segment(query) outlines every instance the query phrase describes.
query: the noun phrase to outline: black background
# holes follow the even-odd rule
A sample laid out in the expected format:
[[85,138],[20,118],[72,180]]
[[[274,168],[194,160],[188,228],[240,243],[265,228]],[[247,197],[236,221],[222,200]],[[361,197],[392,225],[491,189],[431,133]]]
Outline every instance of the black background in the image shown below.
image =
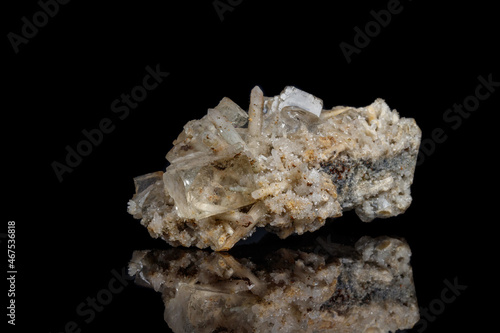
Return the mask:
[[[234,10],[224,12],[222,21],[211,1],[136,1],[92,2],[75,0],[60,6],[59,12],[15,53],[7,34],[21,34],[24,15],[30,20],[41,8],[34,0],[5,4],[2,11],[4,64],[2,110],[3,179],[3,220],[0,232],[6,233],[8,220],[16,220],[16,325],[9,330],[34,329],[41,332],[62,332],[67,322],[75,321],[83,332],[129,331],[168,332],[160,294],[130,284],[87,324],[76,312],[77,306],[108,286],[113,270],[122,271],[135,249],[168,248],[162,241],[151,239],[145,229],[125,211],[134,190],[132,177],[166,168],[165,155],[186,121],[200,117],[226,95],[246,109],[251,88],[259,84],[267,97],[276,95],[287,85],[294,85],[323,99],[326,109],[338,105],[366,106],[379,96],[404,117],[415,118],[430,146],[433,130],[441,128],[448,139],[436,145],[417,168],[412,189],[413,203],[404,215],[365,224],[350,212],[316,235],[334,233],[334,237],[390,234],[406,238],[413,251],[412,263],[419,305],[424,308],[441,296],[445,280],[456,280],[468,288],[427,326],[426,332],[451,332],[473,324],[476,332],[484,331],[495,319],[493,305],[497,300],[496,262],[497,206],[497,116],[500,92],[495,92],[455,128],[442,118],[446,111],[475,93],[479,75],[499,82],[498,21],[493,5],[471,2],[401,1],[402,10],[348,63],[339,46],[342,41],[354,45],[355,27],[364,28],[373,18],[369,11],[386,9],[389,1],[350,2],[290,1],[232,1]],[[60,183],[52,167],[53,161],[64,163],[67,145],[75,148],[84,137],[81,131],[95,129],[103,118],[109,118],[115,127]],[[170,75],[122,120],[111,109],[111,102],[141,83],[147,68],[158,66]],[[7,270],[6,243],[2,240],[2,273]],[[7,284],[3,284],[2,308],[7,307]]]

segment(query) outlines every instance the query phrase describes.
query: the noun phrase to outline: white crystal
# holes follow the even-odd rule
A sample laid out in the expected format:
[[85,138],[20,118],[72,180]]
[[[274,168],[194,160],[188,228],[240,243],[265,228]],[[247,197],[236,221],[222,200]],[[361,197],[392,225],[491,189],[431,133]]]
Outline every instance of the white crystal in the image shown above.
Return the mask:
[[288,86],[281,92],[280,97],[279,110],[282,112],[283,108],[290,107],[301,109],[311,113],[318,117],[319,117],[323,108],[323,101],[320,99],[314,96],[295,87]]

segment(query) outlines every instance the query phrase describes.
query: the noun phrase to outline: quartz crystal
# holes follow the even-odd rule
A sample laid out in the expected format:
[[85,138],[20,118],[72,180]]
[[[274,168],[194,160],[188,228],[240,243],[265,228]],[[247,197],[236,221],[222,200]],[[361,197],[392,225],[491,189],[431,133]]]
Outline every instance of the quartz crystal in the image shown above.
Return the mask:
[[260,332],[265,333],[333,332],[338,333],[383,333],[412,328],[419,319],[419,314],[410,262],[411,250],[404,240],[386,237],[371,238],[364,236],[353,247],[322,241],[321,249],[303,250],[280,249],[255,262],[245,257],[238,259],[224,252],[209,252],[201,250],[176,248],[168,250],[146,251],[135,251],[129,266],[129,275],[135,275],[136,283],[162,293],[162,298],[165,304],[164,318],[174,333],[232,333]]
[[341,106],[324,110],[322,100],[295,87],[287,87],[276,97],[265,97],[258,86],[251,91],[248,113],[226,96],[202,118],[188,122],[165,157],[170,163],[166,170],[135,178],[136,193],[129,202],[128,211],[148,229],[152,237],[161,238],[175,246],[210,247],[217,251],[230,249],[239,240],[249,237],[257,227],[264,227],[284,238],[293,233],[300,234],[320,228],[327,218],[341,217],[343,211],[354,210],[363,222],[402,214],[411,204],[410,186],[412,182],[421,135],[420,130],[413,119],[399,117],[397,110],[391,110],[383,99],[378,99],[368,106],[358,108]]

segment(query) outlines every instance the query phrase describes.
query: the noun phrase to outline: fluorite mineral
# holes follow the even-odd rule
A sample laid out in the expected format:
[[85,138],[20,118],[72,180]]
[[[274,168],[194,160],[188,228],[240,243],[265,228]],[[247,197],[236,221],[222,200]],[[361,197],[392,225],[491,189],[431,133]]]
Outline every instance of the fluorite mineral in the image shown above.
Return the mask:
[[404,240],[384,236],[379,238],[361,237],[354,246],[340,245],[322,240],[320,249],[281,249],[271,252],[258,261],[244,257],[236,258],[224,252],[211,252],[194,249],[175,248],[170,250],[136,251],[129,265],[129,275],[135,275],[136,283],[161,292],[165,307],[164,318],[174,333],[300,333],[313,332],[358,333],[382,333],[411,328],[420,319],[410,263],[410,248]]
[[413,119],[400,117],[396,110],[391,110],[382,98],[375,100],[371,105],[359,108],[339,106],[325,111],[322,100],[297,88],[288,86],[277,96],[265,98],[259,86],[252,89],[247,112],[226,96],[201,119],[189,121],[173,144],[166,157],[170,164],[164,172],[160,171],[134,178],[136,192],[128,205],[128,212],[146,226],[152,237],[161,238],[174,246],[211,247],[215,251],[228,250],[239,240],[249,237],[257,227],[264,227],[284,238],[293,233],[299,234],[319,229],[327,219],[341,216],[343,211],[354,210],[363,222],[402,214],[411,204],[410,186],[412,182],[422,133]]

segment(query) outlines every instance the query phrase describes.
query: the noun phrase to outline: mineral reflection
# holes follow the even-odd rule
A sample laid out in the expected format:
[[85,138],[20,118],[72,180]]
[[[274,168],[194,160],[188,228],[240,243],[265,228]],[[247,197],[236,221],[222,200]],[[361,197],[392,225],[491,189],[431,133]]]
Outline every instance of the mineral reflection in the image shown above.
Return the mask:
[[413,119],[400,117],[396,110],[391,110],[382,99],[378,99],[368,106],[359,108],[341,106],[325,110],[321,99],[294,87],[287,87],[276,97],[265,97],[259,88],[255,87],[251,93],[248,113],[229,98],[224,98],[202,118],[188,122],[165,157],[170,163],[165,172],[159,171],[135,178],[136,193],[129,202],[128,211],[146,227],[152,237],[163,239],[173,246],[193,246],[221,251],[231,249],[239,240],[249,237],[257,227],[264,227],[284,239],[293,233],[301,234],[319,229],[327,218],[340,217],[345,210],[354,210],[363,222],[402,214],[411,204],[410,186],[412,182],[421,135],[420,130]]
[[321,248],[297,249],[280,249],[269,253],[260,259],[236,258],[224,252],[209,252],[201,250],[176,248],[162,251],[135,251],[129,266],[129,275],[135,275],[136,284],[149,287],[161,293],[165,304],[164,319],[175,333],[221,333],[270,332],[297,333],[302,332],[379,333],[411,328],[420,319],[410,263],[411,250],[405,241],[384,236],[376,238],[362,237],[352,247],[321,241]]

